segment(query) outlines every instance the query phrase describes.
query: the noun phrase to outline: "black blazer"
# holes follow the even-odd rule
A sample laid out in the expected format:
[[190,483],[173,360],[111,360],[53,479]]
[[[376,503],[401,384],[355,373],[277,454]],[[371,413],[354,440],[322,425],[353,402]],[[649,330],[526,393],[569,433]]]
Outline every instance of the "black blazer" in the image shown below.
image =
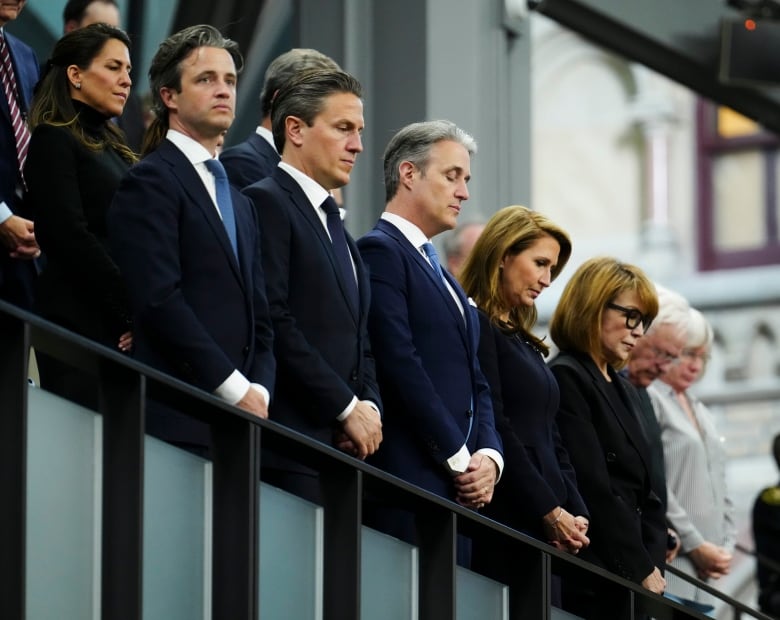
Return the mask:
[[221,219],[197,171],[181,151],[170,140],[164,140],[158,148],[130,170],[118,188],[108,219],[111,246],[126,282],[134,312],[134,348],[138,359],[212,393],[237,368],[251,381],[259,383],[272,391],[275,367],[272,351],[273,334],[267,305],[255,216],[250,203],[238,191],[232,190],[238,242],[238,261],[234,254]]
[[331,443],[337,417],[355,396],[381,404],[366,327],[369,304],[369,286],[365,268],[351,236],[346,235],[357,273],[360,302],[359,314],[355,315],[349,303],[344,282],[328,234],[308,199],[296,181],[278,166],[273,175],[244,189],[243,193],[251,199],[257,212],[262,239],[262,255],[268,298],[275,336],[274,348],[278,369],[275,397],[270,410],[270,418],[326,443]]
[[559,430],[576,472],[578,487],[589,509],[592,521],[588,533],[591,545],[581,553],[582,557],[638,584],[657,567],[663,571],[665,557],[666,529],[663,506],[656,491],[652,488],[651,453],[638,418],[640,404],[632,386],[610,368],[609,373],[612,383],[607,382],[589,356],[582,354],[561,353],[550,365],[561,390],[561,403],[557,418]]
[[274,148],[262,137],[256,133],[252,133],[245,141],[224,150],[219,157],[228,175],[230,182],[240,189],[244,188],[267,177],[272,176],[280,161],[280,157]]

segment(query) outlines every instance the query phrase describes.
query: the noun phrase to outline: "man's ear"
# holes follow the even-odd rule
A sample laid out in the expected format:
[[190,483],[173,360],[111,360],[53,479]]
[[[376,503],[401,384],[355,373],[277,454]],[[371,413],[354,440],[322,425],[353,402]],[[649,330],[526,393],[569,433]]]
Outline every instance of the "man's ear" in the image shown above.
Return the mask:
[[166,108],[171,109],[177,109],[177,97],[178,93],[175,88],[165,87],[161,87],[160,90],[160,96],[163,103]]
[[291,143],[298,147],[302,146],[303,140],[303,135],[307,126],[303,120],[296,116],[290,115],[285,118],[285,129],[286,141]]
[[418,169],[412,162],[404,160],[399,164],[399,173],[400,181],[405,187],[410,188]]

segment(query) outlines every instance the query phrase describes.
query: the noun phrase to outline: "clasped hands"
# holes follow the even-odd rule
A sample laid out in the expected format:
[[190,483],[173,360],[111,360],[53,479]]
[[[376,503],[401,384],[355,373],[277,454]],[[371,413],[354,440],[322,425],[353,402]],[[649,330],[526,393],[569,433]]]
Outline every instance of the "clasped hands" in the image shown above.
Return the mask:
[[457,503],[467,508],[478,509],[491,502],[498,473],[498,468],[495,462],[489,457],[480,453],[473,453],[465,471],[455,476],[454,481]]
[[41,252],[35,238],[33,222],[24,218],[14,215],[12,215],[0,224],[0,240],[9,251],[9,255],[13,258],[28,260],[38,258]]
[[590,542],[587,533],[589,526],[589,522],[586,517],[573,515],[559,505],[543,517],[544,530],[548,538],[548,542],[555,548],[568,553],[576,554],[582,549],[588,546]]

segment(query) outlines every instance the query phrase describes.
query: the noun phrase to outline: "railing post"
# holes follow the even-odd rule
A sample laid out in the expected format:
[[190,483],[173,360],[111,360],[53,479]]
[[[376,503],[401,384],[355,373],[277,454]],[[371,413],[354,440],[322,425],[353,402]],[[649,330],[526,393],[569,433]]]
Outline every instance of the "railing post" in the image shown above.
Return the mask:
[[217,620],[255,620],[258,616],[258,543],[259,517],[258,508],[260,427],[243,417],[226,415],[218,424],[212,424],[213,482],[213,580],[212,619]]
[[431,506],[417,516],[420,546],[420,589],[419,596],[420,620],[451,620],[456,617],[456,581],[455,577],[457,540],[456,514],[444,508]]
[[361,550],[362,504],[362,473],[351,466],[333,462],[321,475],[321,484],[324,508],[324,620],[360,620],[360,600],[361,578],[360,570]]
[[100,365],[100,410],[103,420],[102,545],[101,617],[105,620],[140,620],[142,616],[142,583],[143,512],[145,377],[135,371],[103,359]]
[[0,512],[0,602],[0,618],[11,620],[21,620],[25,619],[26,485],[27,409],[27,383],[30,339],[29,328],[25,322],[0,311],[0,416],[0,501],[4,507]]
[[[535,549],[522,548],[517,544],[518,566],[529,567],[527,571],[517,571],[513,573],[510,584],[510,620],[524,620],[530,618],[542,620],[550,620],[551,614],[551,562],[550,555]],[[529,553],[534,555],[529,561],[523,560]],[[509,540],[504,544],[511,544]]]

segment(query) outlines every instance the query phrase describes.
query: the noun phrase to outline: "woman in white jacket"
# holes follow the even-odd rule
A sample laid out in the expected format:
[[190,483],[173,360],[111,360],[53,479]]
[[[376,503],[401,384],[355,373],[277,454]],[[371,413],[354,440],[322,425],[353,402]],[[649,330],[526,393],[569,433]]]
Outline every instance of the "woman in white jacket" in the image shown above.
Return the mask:
[[[713,340],[712,328],[700,312],[692,308],[688,315],[686,346],[677,362],[648,389],[662,432],[668,495],[667,518],[680,537],[681,552],[671,565],[703,580],[716,579],[729,572],[736,535],[731,502],[727,493],[725,474],[725,451],[710,411],[688,388],[703,375]],[[667,575],[668,583],[667,591],[681,597],[702,602],[710,602],[705,593],[673,575]]]

